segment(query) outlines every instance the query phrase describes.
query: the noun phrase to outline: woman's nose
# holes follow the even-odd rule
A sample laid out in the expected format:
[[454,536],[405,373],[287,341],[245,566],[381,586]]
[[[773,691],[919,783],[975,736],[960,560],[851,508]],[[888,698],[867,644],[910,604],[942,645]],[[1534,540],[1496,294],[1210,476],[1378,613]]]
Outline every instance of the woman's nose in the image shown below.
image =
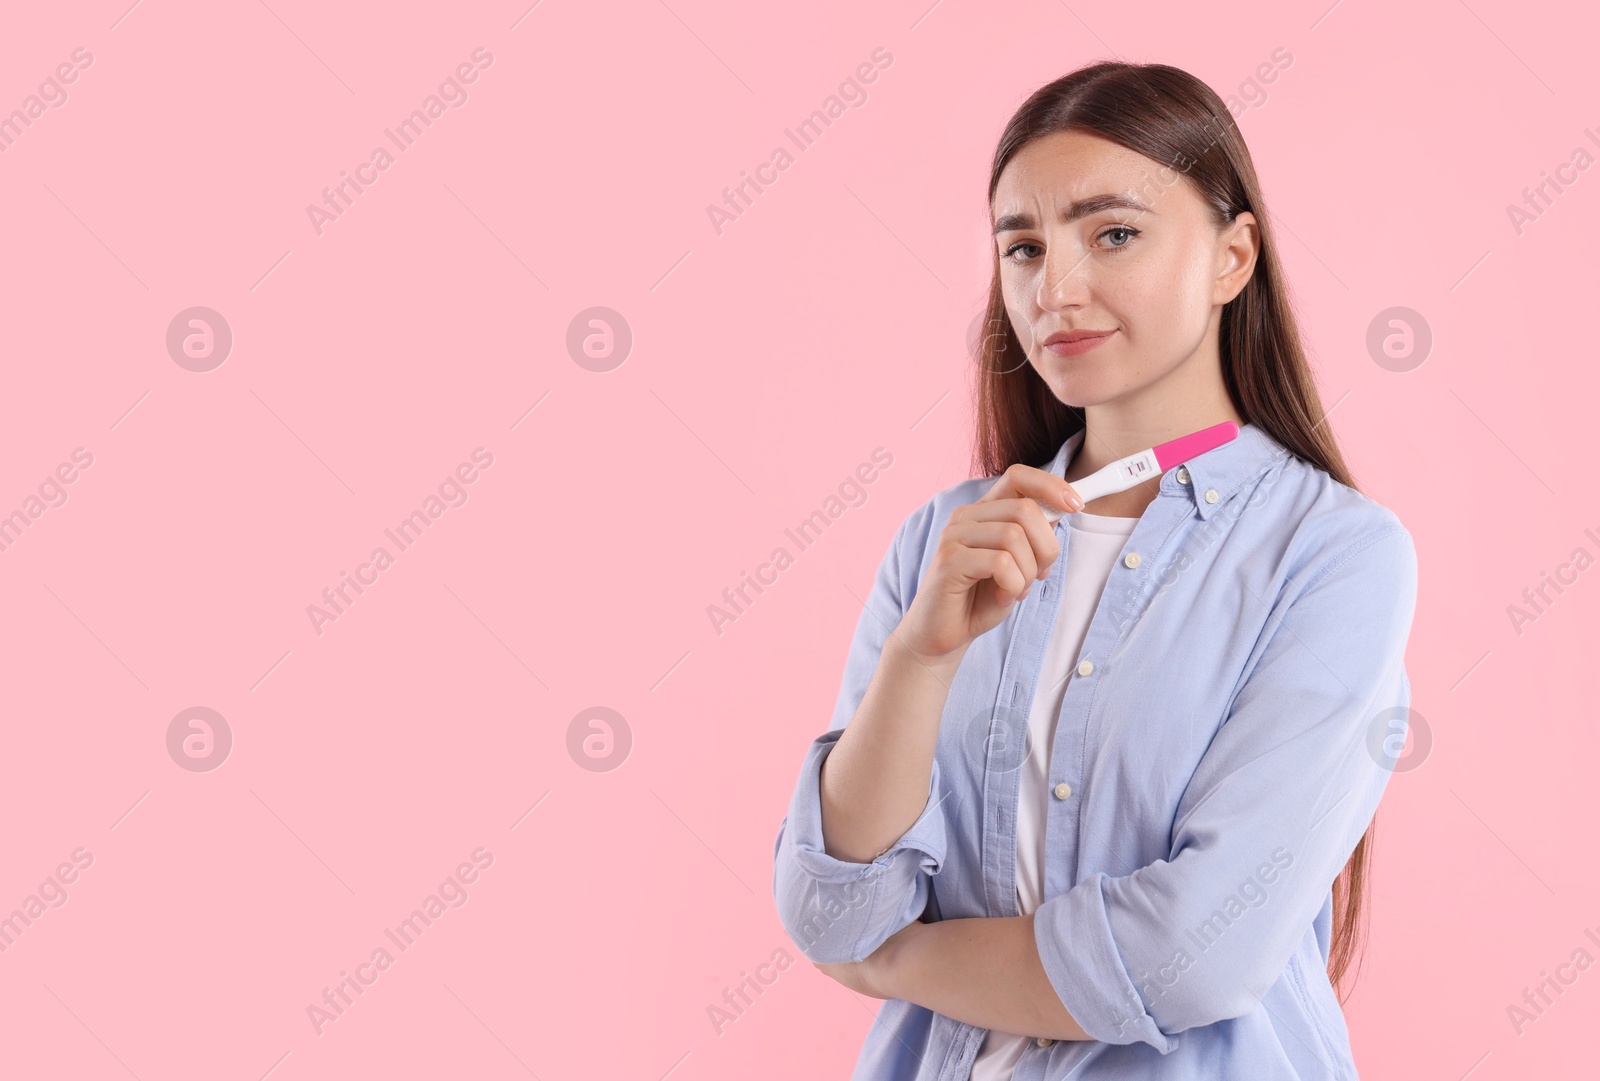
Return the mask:
[[1038,303],[1041,308],[1051,309],[1082,304],[1088,295],[1090,276],[1086,254],[1075,249],[1055,248],[1047,252],[1039,285]]

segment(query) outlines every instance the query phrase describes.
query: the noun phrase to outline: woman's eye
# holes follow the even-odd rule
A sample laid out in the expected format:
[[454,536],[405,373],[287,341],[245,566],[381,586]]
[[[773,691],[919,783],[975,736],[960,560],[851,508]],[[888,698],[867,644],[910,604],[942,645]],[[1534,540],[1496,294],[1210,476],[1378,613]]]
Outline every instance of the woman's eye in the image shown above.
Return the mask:
[[1138,235],[1140,231],[1124,225],[1117,225],[1109,228],[1100,234],[1100,238],[1104,239],[1114,234],[1118,234],[1127,237],[1120,242],[1111,244],[1110,247],[1115,250],[1127,247],[1132,238]]
[[1019,242],[1008,247],[1004,253],[1004,257],[1008,259],[1013,259],[1015,254],[1019,249],[1026,248],[1036,248],[1039,246],[1028,242]]

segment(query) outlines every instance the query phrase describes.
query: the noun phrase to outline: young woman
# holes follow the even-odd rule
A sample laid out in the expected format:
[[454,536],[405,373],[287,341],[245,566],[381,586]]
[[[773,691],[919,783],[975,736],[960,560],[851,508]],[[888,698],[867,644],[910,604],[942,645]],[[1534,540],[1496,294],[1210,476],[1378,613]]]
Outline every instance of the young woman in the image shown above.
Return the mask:
[[[1355,490],[1325,419],[1291,313],[1274,235],[1249,155],[1221,99],[1191,75],[1169,66],[1101,63],[1040,88],[1007,124],[993,161],[989,191],[996,248],[978,385],[977,478],[938,492],[899,525],[854,633],[830,731],[811,743],[775,847],[774,893],[785,929],[817,967],[854,990],[884,1000],[853,1073],[856,1081],[1041,1081],[1060,1078],[1355,1079],[1338,987],[1354,951],[1375,810],[1394,764],[1394,716],[1406,716],[1411,690],[1402,661],[1417,593],[1413,540],[1393,513]],[[1238,438],[1085,508],[1071,484],[1116,459],[1227,420],[1240,424]],[[1041,505],[1069,511],[1052,527]]]

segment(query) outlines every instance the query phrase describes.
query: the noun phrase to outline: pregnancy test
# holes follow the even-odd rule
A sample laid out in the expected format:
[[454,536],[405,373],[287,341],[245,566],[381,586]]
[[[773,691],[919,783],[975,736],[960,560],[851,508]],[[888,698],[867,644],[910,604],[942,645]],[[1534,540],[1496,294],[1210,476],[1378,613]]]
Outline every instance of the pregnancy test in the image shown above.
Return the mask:
[[[1100,497],[1121,492],[1180,463],[1226,444],[1237,437],[1240,428],[1235,422],[1223,422],[1119,459],[1076,482],[1069,482],[1086,504]],[[1068,513],[1036,499],[1049,522],[1053,524]]]

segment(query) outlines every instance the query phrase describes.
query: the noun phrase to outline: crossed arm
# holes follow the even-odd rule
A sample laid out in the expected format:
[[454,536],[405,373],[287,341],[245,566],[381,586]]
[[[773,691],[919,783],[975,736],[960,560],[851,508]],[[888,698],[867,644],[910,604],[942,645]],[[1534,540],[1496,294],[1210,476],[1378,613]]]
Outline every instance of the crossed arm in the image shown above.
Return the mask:
[[872,997],[901,999],[968,1024],[1014,1034],[1070,1040],[1092,1040],[1068,1012],[1046,975],[1034,938],[1033,915],[1012,917],[951,919],[930,923],[913,922],[889,938],[879,949],[861,962],[815,965],[821,971],[854,990]]

